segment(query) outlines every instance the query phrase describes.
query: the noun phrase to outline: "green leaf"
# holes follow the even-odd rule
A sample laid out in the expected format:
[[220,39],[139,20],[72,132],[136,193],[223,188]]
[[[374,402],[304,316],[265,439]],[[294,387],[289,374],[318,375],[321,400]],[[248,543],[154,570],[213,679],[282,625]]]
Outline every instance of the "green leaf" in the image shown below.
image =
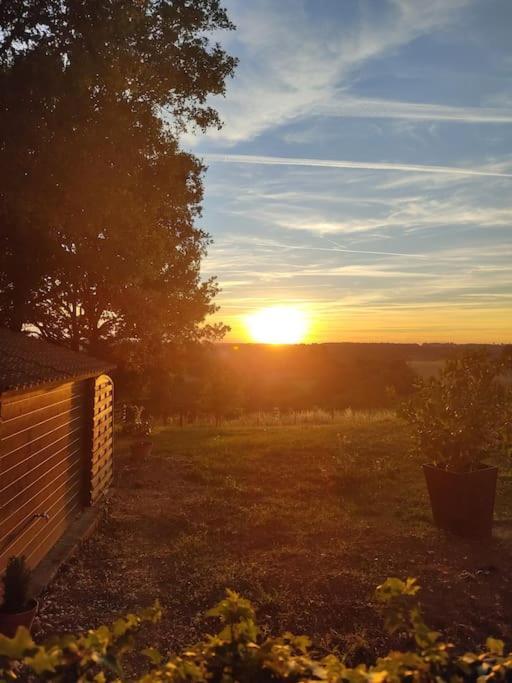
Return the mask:
[[141,654],[145,656],[155,665],[159,665],[162,661],[163,657],[159,651],[152,647],[147,648],[142,650]]
[[504,641],[492,637],[488,637],[486,641],[486,646],[490,653],[499,656],[503,656],[504,648]]
[[0,634],[0,656],[4,656],[13,659],[20,659],[30,651],[35,648],[35,645],[28,630],[21,625],[13,638],[9,638]]
[[56,649],[52,650],[46,649],[43,647],[39,647],[34,655],[25,659],[24,663],[32,668],[37,675],[47,672],[54,672],[60,660],[59,652]]

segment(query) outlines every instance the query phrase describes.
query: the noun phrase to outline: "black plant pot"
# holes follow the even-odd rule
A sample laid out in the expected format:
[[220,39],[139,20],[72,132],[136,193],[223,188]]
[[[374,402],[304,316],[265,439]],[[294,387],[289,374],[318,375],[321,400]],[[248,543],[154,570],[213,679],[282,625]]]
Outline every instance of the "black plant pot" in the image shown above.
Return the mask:
[[23,626],[30,631],[38,609],[38,601],[34,599],[30,599],[24,611],[13,613],[4,612],[0,611],[0,635],[3,635],[9,638],[13,638],[16,634],[18,627]]
[[434,521],[437,526],[460,536],[480,538],[490,536],[492,532],[493,516],[498,468],[482,465],[480,469],[468,472],[456,472],[448,471],[430,464],[425,464],[423,467],[430,499]]

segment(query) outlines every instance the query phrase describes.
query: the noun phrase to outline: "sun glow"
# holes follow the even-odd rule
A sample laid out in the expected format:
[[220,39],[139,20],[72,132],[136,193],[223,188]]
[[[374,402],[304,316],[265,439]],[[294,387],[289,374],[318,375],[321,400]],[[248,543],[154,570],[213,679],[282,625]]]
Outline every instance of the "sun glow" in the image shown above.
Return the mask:
[[275,306],[262,309],[246,317],[246,322],[249,333],[252,340],[259,343],[274,344],[291,344],[303,342],[309,327],[309,322],[308,318],[304,312],[296,308],[289,306]]

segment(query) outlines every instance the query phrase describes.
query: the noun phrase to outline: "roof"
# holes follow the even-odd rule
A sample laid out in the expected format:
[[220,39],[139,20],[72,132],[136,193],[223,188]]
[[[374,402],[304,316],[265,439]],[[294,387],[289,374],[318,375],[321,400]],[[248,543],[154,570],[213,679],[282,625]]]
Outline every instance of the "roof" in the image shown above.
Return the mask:
[[56,382],[95,376],[114,368],[112,364],[75,351],[20,333],[0,328],[0,392],[25,389]]

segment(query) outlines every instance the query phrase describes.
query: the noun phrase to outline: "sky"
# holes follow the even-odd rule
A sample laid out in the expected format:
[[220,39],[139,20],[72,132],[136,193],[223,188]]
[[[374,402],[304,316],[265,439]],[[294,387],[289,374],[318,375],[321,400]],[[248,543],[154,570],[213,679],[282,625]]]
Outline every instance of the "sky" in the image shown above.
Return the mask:
[[245,316],[267,306],[286,305],[302,309],[312,322],[306,341],[485,342],[512,342],[512,1],[506,0],[224,0],[237,31],[219,36],[224,48],[241,60],[234,78],[228,84],[226,97],[211,99],[224,121],[224,129],[186,138],[185,144],[207,163],[202,226],[215,240],[203,265],[203,275],[216,275],[222,290],[216,302],[222,307],[216,317],[232,327],[226,341],[248,341]]

